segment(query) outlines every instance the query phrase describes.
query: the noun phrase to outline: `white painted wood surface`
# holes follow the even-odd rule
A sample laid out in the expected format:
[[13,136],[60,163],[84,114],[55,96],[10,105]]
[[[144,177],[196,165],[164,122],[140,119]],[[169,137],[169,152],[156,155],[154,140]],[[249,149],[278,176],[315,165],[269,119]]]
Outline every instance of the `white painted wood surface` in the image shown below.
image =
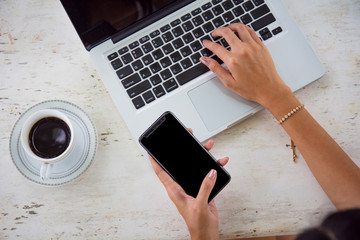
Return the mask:
[[[185,224],[149,165],[141,154],[92,65],[88,56],[59,2],[55,0],[0,0],[0,203],[0,239],[106,239],[188,239],[189,235]],[[334,208],[314,178],[301,157],[296,164],[292,160],[288,137],[269,113],[264,110],[214,138],[216,144],[212,152],[217,157],[230,156],[230,162],[227,167],[233,180],[216,199],[220,217],[220,231],[222,238],[248,237],[294,233],[317,223]],[[323,126],[359,165],[360,159],[360,0],[302,0],[284,0],[308,40],[327,69],[324,77],[296,93],[297,97]],[[99,147],[95,160],[86,173],[70,184],[56,188],[38,186],[27,180],[18,172],[11,160],[9,152],[9,139],[12,126],[21,114],[32,105],[47,99],[62,99],[70,101],[85,109],[97,125],[99,136]]]

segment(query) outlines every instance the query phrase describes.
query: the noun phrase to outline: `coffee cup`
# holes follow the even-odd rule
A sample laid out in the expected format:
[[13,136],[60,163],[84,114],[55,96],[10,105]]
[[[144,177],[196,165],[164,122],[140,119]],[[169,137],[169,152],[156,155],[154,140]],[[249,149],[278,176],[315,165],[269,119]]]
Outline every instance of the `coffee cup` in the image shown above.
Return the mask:
[[21,131],[21,143],[26,153],[34,159],[42,162],[39,174],[42,180],[49,179],[51,175],[53,164],[66,158],[71,151],[74,145],[74,131],[72,123],[67,116],[58,110],[50,109],[43,109],[32,114],[25,122]]

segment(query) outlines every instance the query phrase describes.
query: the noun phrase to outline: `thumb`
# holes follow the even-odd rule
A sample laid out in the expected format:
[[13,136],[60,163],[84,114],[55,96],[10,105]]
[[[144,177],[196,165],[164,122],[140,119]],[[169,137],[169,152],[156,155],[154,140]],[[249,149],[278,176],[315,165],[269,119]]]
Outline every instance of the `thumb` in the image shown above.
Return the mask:
[[196,199],[207,204],[209,199],[210,194],[215,184],[217,176],[217,174],[216,170],[212,169],[206,176],[203,181]]

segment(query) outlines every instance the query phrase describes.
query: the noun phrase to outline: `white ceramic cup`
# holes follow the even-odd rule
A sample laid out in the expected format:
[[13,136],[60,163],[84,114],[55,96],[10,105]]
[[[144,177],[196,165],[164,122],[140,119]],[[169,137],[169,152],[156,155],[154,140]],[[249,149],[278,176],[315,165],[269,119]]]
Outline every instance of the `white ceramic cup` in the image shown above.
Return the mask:
[[[75,138],[73,126],[71,122],[67,116],[61,112],[57,110],[51,109],[43,109],[45,110],[40,110],[34,113],[30,116],[28,118],[25,122],[22,128],[21,133],[21,137],[20,135],[22,145],[26,153],[34,159],[35,159],[43,163],[42,164],[40,170],[40,175],[41,179],[45,180],[50,178],[52,169],[54,163],[60,161],[64,159],[68,156],[72,149],[74,145],[74,140]],[[65,122],[68,126],[70,130],[70,141],[68,146],[63,153],[53,158],[43,158],[35,154],[32,150],[30,146],[29,139],[29,135],[32,128],[36,123],[42,119],[46,118],[48,117],[54,117],[60,119]]]

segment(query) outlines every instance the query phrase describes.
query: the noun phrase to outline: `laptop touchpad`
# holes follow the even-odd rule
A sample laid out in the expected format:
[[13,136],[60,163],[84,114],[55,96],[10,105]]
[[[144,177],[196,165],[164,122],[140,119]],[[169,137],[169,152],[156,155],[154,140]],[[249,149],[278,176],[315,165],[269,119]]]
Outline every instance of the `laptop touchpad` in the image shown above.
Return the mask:
[[225,87],[217,77],[215,77],[210,80],[199,86],[189,91],[188,95],[199,114],[202,120],[206,126],[209,131],[213,131],[236,120],[246,117],[258,104],[246,100],[229,90]]

